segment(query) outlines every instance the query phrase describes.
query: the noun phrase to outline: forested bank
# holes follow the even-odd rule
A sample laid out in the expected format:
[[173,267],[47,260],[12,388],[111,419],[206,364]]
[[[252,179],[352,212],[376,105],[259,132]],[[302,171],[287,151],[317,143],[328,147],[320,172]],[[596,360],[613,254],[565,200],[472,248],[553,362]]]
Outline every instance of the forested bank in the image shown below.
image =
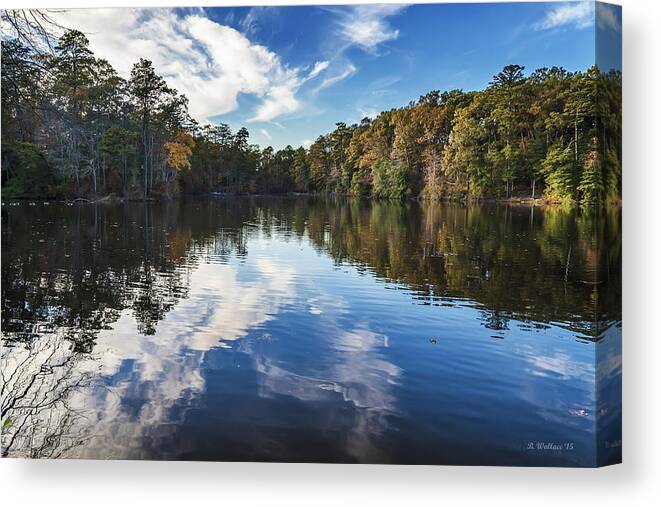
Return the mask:
[[133,199],[166,199],[185,193],[232,192],[265,193],[304,192],[330,192],[382,198],[542,198],[553,201],[595,206],[619,201],[621,184],[621,77],[618,72],[602,73],[595,67],[576,74],[557,67],[540,69],[526,76],[522,66],[506,66],[483,91],[431,91],[418,100],[350,126],[339,122],[333,132],[319,136],[309,148],[288,146],[280,151],[251,144],[246,127],[233,133],[227,125],[200,125],[189,116],[187,98],[168,86],[149,61],[142,59],[135,64],[128,80],[121,78],[106,60],[95,57],[83,32],[68,30],[49,51],[40,51],[16,39],[2,39],[2,197],[71,199],[77,197],[96,198],[110,194]]

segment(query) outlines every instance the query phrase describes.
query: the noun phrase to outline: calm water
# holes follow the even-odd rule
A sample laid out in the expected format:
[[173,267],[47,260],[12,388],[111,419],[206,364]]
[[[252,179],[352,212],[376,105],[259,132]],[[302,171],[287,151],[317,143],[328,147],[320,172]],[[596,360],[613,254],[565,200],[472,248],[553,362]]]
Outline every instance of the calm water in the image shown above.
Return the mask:
[[590,466],[620,455],[621,240],[619,211],[596,216],[522,207],[398,204],[307,198],[245,198],[191,199],[167,204],[81,205],[6,203],[2,208],[3,451],[10,456],[98,458],[545,465]]

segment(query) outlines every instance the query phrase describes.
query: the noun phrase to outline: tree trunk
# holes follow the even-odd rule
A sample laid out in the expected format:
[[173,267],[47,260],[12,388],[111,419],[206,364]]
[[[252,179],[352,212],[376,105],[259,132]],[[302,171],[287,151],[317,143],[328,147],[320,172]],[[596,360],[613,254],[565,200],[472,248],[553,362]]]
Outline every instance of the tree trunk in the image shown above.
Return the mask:
[[146,129],[143,129],[143,148],[144,152],[143,167],[143,187],[144,185],[143,192],[144,200],[148,199],[147,198],[148,186],[148,157],[149,159],[148,150],[148,139]]
[[126,193],[126,178],[127,168],[126,155],[124,154],[122,158],[123,158],[123,165],[122,186],[122,194],[125,195]]
[[575,158],[575,162],[578,163],[578,112],[576,112],[576,115],[574,125],[574,146]]

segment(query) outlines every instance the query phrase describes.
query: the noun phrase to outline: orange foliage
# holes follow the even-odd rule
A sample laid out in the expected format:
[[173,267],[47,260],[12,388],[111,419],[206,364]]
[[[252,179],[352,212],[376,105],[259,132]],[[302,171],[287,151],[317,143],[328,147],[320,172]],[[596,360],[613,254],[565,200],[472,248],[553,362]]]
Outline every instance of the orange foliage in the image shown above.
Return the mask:
[[184,131],[180,131],[173,140],[165,143],[168,153],[167,161],[168,165],[179,171],[183,169],[191,170],[191,166],[190,159],[195,143],[191,135]]

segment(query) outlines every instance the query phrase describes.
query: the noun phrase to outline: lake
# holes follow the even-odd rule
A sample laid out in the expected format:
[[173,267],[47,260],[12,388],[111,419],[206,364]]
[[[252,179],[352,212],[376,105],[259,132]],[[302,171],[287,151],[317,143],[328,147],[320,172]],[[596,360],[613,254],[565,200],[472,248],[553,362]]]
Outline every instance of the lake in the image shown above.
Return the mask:
[[317,197],[197,197],[169,203],[82,204],[2,202],[3,453],[9,456],[137,459],[586,466],[609,461],[621,453],[621,215],[618,209],[594,214],[539,207],[379,202]]

